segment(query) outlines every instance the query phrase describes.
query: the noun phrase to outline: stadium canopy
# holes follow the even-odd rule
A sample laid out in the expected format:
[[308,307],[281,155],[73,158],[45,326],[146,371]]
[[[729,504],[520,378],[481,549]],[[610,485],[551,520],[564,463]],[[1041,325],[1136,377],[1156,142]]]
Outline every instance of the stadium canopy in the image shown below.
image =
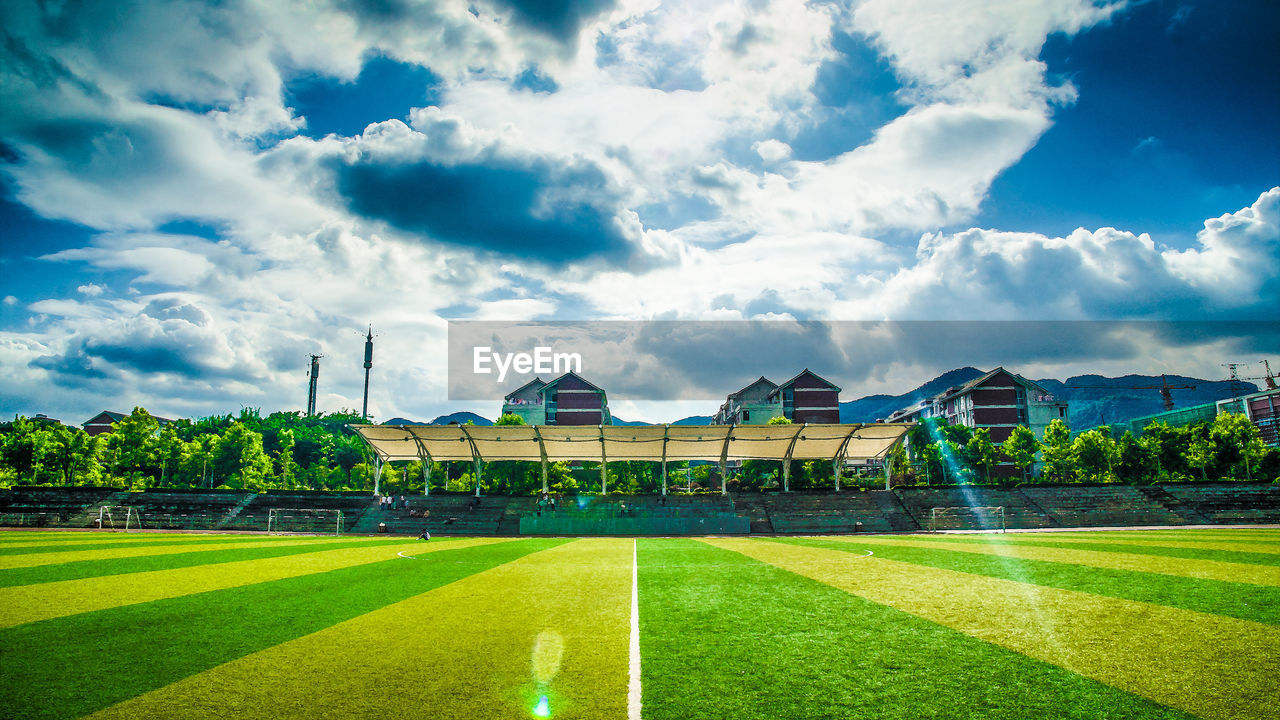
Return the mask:
[[[542,463],[545,489],[546,463],[560,461],[588,461],[601,463],[603,489],[608,461],[646,461],[663,463],[664,493],[667,461],[705,461],[721,463],[751,459],[782,461],[786,490],[791,460],[824,460],[833,462],[838,490],[840,467],[848,461],[882,462],[911,426],[906,423],[877,423],[871,424],[724,425],[576,426],[517,425],[505,426],[433,425],[350,425],[382,462],[415,460],[430,461],[473,461],[479,471],[481,461],[526,461]],[[429,471],[429,462],[424,462],[424,474]]]

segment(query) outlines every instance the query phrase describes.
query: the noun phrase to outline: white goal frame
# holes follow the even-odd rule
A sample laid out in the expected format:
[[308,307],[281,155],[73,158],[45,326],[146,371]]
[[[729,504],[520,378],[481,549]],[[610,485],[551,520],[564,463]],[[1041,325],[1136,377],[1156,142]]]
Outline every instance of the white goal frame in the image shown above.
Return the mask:
[[930,512],[929,527],[929,532],[939,532],[938,520],[941,510],[943,515],[962,516],[968,515],[977,518],[984,518],[990,520],[999,519],[999,530],[1002,534],[1007,532],[1005,506],[946,506],[944,507],[933,507]]
[[[98,530],[120,530],[126,532],[142,529],[142,523],[137,508],[133,506],[119,505],[99,507],[97,522]],[[124,511],[123,526],[117,528],[116,517],[120,511]]]
[[283,530],[279,528],[282,519],[300,516],[315,519],[323,516],[323,514],[331,513],[335,515],[333,535],[341,535],[344,529],[344,514],[342,510],[333,508],[269,508],[267,533],[318,532],[312,529],[304,530]]

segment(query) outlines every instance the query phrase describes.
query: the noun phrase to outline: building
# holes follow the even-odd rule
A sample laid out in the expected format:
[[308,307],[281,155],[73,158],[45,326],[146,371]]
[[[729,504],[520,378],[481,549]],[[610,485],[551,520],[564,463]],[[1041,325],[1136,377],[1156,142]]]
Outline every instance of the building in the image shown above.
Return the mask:
[[775,417],[785,417],[796,423],[839,423],[839,395],[841,388],[827,381],[806,368],[801,373],[780,385],[776,385],[764,377],[729,395],[714,416],[713,424],[748,425],[766,424]]
[[1228,400],[1217,401],[1216,408],[1218,413],[1233,413],[1244,414],[1258,428],[1262,441],[1272,447],[1280,447],[1280,427],[1277,423],[1280,418],[1280,389],[1270,389],[1263,391]]
[[738,391],[730,394],[714,416],[713,424],[724,425],[756,425],[767,424],[772,418],[782,416],[782,405],[772,397],[779,386],[762,376],[757,380]]
[[[93,436],[112,432],[114,423],[129,417],[129,414],[109,411],[103,411],[81,424],[86,433]],[[173,421],[169,419],[157,416],[152,416],[162,426]]]
[[[992,442],[998,446],[1008,439],[1015,427],[1023,425],[1032,430],[1038,438],[1042,438],[1045,430],[1054,419],[1069,423],[1068,403],[1057,399],[1040,385],[999,367],[973,380],[951,388],[890,415],[886,422],[913,422],[936,417],[944,418],[948,423],[988,429]],[[1012,464],[1003,461],[995,470],[1002,476],[1015,476],[1019,473]]]
[[570,371],[548,382],[536,378],[504,397],[502,413],[518,415],[531,425],[611,425],[612,421],[605,391]]
[[771,395],[780,401],[783,415],[795,423],[839,423],[839,403],[838,396],[842,389],[805,368],[801,373],[778,386]]
[[1173,426],[1184,426],[1204,422],[1212,422],[1217,415],[1224,413],[1244,414],[1258,429],[1263,442],[1272,447],[1280,447],[1280,389],[1270,389],[1235,398],[1222,400],[1131,419],[1128,424],[1129,430],[1138,436],[1151,422],[1158,422]]

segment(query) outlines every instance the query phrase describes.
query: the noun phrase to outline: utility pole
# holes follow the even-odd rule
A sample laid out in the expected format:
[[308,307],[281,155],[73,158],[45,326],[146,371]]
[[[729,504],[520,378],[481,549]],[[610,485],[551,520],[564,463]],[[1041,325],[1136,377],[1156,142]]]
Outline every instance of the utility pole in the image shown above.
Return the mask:
[[316,402],[319,368],[319,359],[324,356],[316,354],[310,354],[311,361],[309,383],[309,389],[306,415],[309,417],[316,415]]
[[368,394],[370,371],[372,366],[373,350],[373,337],[370,325],[369,327],[365,345],[364,362],[365,373],[362,415],[365,422],[368,423]]

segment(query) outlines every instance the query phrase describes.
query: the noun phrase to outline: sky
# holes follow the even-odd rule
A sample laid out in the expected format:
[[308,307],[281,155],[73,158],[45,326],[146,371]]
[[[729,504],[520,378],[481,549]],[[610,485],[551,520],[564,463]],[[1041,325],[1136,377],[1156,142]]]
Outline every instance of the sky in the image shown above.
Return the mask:
[[[762,373],[782,380],[808,366],[843,387],[846,400],[877,392],[902,393],[956,365],[1003,365],[1030,377],[1163,372],[1218,379],[1224,362],[1280,362],[1280,132],[1280,3],[1257,1],[915,0],[812,1],[500,0],[293,0],[0,2],[0,415],[44,413],[76,425],[101,410],[144,407],[167,418],[304,408],[310,353],[321,354],[319,410],[361,407],[363,336],[372,326],[376,346],[369,401],[373,417],[427,419],[461,408],[496,416],[503,388],[488,403],[449,399],[449,321],[656,321],[676,335],[737,320],[769,327],[748,343],[686,342],[656,362],[722,380],[721,397]],[[1178,322],[1181,330],[1127,342],[1042,346],[1016,334],[942,332],[948,353],[917,342],[871,358],[846,337],[815,357],[784,329],[797,322]],[[714,412],[714,404],[649,391],[643,373],[609,397],[616,416],[655,422]]]

